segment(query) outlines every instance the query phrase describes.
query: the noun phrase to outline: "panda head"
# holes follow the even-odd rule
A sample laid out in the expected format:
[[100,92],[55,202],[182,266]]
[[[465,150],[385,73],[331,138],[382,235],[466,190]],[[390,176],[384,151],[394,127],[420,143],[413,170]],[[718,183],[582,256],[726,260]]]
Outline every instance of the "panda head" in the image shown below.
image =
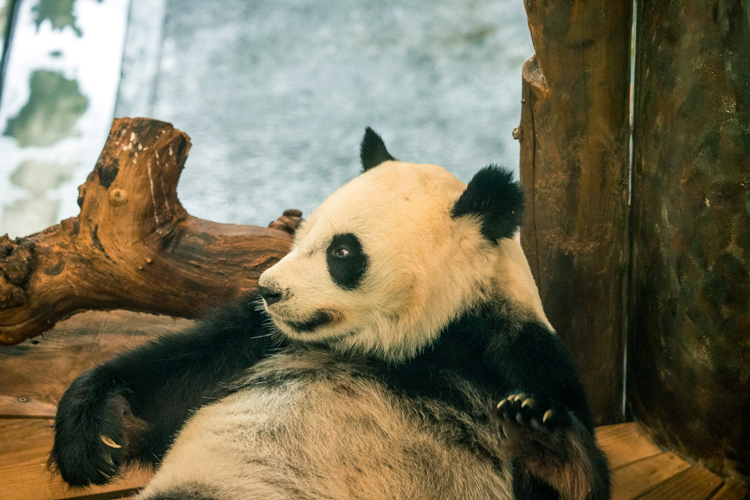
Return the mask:
[[326,343],[337,349],[375,355],[391,360],[409,359],[436,339],[444,327],[463,314],[488,303],[509,319],[546,321],[530,270],[515,236],[523,214],[523,193],[510,172],[491,165],[479,171],[467,186],[440,166],[399,162],[389,154],[381,138],[368,127],[360,147],[364,172],[330,196],[298,229],[291,253],[261,275],[259,283],[265,309],[283,335],[301,341]]

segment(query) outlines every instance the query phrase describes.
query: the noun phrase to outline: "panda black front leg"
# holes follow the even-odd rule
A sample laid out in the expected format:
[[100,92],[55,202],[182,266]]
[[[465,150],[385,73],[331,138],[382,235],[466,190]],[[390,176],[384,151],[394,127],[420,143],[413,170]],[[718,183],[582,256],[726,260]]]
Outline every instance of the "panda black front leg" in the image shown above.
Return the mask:
[[285,342],[274,337],[265,325],[266,317],[257,308],[256,297],[246,297],[235,304],[216,311],[204,321],[189,331],[160,337],[136,349],[126,352],[80,376],[67,390],[59,403],[55,423],[55,441],[50,457],[50,466],[59,471],[66,482],[74,486],[105,483],[116,476],[122,465],[131,462],[154,465],[158,464],[184,423],[195,410],[226,395],[229,383],[262,358],[284,347]]
[[[596,500],[609,498],[609,483],[606,460],[596,446],[594,437],[578,420],[573,414],[558,404],[538,399],[526,393],[516,393],[508,396],[497,405],[495,416],[505,438],[505,448],[521,471],[541,480],[559,492],[561,498],[567,500]],[[535,492],[532,480],[527,487],[532,489],[525,494]]]
[[121,466],[129,456],[136,454],[137,442],[149,426],[142,420],[134,416],[128,400],[113,387],[105,369],[94,369],[77,378],[64,395],[59,405],[55,421],[55,440],[49,464],[58,471],[66,482],[72,486],[102,485],[117,475]]

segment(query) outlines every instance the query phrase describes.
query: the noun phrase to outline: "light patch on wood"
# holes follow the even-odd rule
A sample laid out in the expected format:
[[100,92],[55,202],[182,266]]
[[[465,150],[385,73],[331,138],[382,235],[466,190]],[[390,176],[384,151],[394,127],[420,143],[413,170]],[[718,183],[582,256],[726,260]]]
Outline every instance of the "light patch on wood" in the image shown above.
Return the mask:
[[166,213],[168,214],[170,210],[166,188],[164,182],[163,177],[160,177],[159,179],[161,187],[165,205]]
[[151,195],[153,207],[154,215],[157,226],[161,225],[159,216],[156,209],[156,205],[154,185],[152,174],[151,165],[150,161],[147,164],[147,169],[149,178]]

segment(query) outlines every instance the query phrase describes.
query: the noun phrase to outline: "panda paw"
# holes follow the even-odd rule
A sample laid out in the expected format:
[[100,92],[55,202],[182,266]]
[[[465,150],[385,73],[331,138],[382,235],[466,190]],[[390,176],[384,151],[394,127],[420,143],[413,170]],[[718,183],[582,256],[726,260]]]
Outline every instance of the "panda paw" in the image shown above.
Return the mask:
[[59,404],[55,422],[55,438],[49,461],[50,468],[57,470],[69,485],[74,486],[102,485],[110,481],[117,474],[126,457],[128,450],[126,433],[129,421],[137,421],[130,411],[130,406],[125,397],[111,389],[110,384],[95,369],[80,376],[70,387],[63,396]]
[[[493,416],[504,436],[503,447],[520,471],[556,489],[562,498],[594,500],[610,498],[610,479],[606,458],[597,447],[594,435],[566,408],[558,403],[530,396],[524,393],[517,393],[507,397],[498,404]],[[533,488],[533,481],[526,486]],[[530,494],[523,498],[537,496]]]
[[535,398],[524,393],[516,393],[508,396],[499,403],[495,410],[495,417],[499,422],[506,437],[513,437],[520,431],[531,431],[546,434],[555,434],[562,430],[569,428],[572,423],[570,413],[558,405]]

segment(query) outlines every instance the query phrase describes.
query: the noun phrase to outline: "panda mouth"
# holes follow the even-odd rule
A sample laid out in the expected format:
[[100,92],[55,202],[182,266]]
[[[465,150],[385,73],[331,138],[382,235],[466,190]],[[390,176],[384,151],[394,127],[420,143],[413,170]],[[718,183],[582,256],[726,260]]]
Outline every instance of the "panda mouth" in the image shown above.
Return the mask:
[[330,313],[319,311],[310,320],[303,322],[296,322],[285,320],[283,321],[297,332],[304,333],[308,333],[313,331],[323,325],[333,322],[334,318]]

